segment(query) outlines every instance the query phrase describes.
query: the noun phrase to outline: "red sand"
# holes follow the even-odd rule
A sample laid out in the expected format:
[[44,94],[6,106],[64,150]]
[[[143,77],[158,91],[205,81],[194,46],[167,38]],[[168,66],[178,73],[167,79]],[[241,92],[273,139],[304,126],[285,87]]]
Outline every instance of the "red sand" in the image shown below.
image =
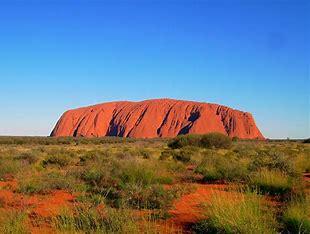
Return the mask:
[[235,110],[221,105],[197,102],[168,99],[156,99],[139,102],[129,102],[125,101],[105,103],[97,105],[67,111],[60,118],[50,136],[80,136],[89,137],[112,136],[139,138],[174,137],[178,135],[190,133],[195,134],[202,134],[212,132],[219,132],[227,135],[231,137],[238,137],[244,139],[265,139],[256,125],[254,119],[250,113]]
[[14,210],[23,211],[27,213],[29,217],[29,222],[28,226],[32,234],[41,233],[55,233],[51,227],[48,221],[51,217],[55,216],[61,212],[65,207],[72,208],[73,204],[74,196],[66,191],[58,190],[53,191],[49,194],[43,195],[31,195],[31,196],[15,193],[12,190],[2,189],[7,187],[7,184],[12,182],[0,182],[0,197],[1,209],[10,210]]
[[223,190],[228,186],[220,184],[196,184],[197,190],[194,192],[187,195],[183,196],[174,203],[174,208],[169,212],[173,217],[169,221],[173,222],[176,226],[182,226],[194,223],[204,218],[205,218],[201,204],[208,202],[212,194],[215,190],[217,193],[224,192]]

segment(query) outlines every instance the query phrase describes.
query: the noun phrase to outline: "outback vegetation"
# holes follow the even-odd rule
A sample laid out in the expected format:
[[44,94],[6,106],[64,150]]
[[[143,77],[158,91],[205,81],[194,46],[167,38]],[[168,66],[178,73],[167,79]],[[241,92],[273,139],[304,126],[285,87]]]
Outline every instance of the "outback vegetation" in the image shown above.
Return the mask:
[[230,138],[217,133],[202,135],[185,135],[170,139],[157,139],[145,140],[107,137],[103,138],[56,138],[34,137],[0,137],[0,233],[224,233],[310,233],[309,175],[310,171],[310,145],[302,141],[244,141]]

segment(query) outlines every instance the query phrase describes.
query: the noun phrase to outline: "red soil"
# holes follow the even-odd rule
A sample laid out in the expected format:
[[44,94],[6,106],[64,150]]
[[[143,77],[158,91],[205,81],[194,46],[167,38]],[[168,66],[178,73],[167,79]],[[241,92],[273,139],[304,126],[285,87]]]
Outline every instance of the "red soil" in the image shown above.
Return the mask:
[[156,99],[139,102],[130,102],[126,101],[105,103],[97,105],[67,111],[60,118],[50,136],[83,136],[87,137],[114,136],[140,138],[173,137],[182,134],[202,134],[212,132],[219,132],[227,135],[231,137],[237,137],[245,139],[265,139],[255,124],[254,119],[250,113],[235,110],[221,105],[197,102],[168,99]]
[[59,214],[63,208],[70,206],[70,203],[72,203],[74,199],[73,195],[67,192],[59,190],[56,190],[49,196],[41,200],[36,203],[36,207],[33,209],[33,213],[42,217],[50,217]]
[[66,207],[71,208],[73,205],[74,196],[66,191],[58,190],[53,191],[49,194],[43,195],[32,195],[30,196],[16,193],[11,190],[9,190],[9,186],[13,183],[14,187],[16,182],[9,181],[11,182],[0,182],[0,202],[2,209],[9,210],[14,210],[23,211],[27,213],[29,218],[29,226],[31,233],[54,233],[48,221],[52,217],[58,214]]
[[169,220],[178,226],[185,226],[196,222],[204,218],[205,218],[201,204],[208,202],[211,196],[215,191],[218,193],[224,192],[224,189],[227,188],[227,185],[217,184],[196,184],[197,189],[194,193],[189,194],[182,197],[174,203],[174,209],[169,212],[173,217]]

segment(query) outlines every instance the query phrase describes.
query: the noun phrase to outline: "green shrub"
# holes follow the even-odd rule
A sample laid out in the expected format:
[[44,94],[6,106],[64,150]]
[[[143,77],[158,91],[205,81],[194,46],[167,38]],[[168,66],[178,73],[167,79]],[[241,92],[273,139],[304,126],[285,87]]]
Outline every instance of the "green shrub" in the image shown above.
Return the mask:
[[210,133],[203,135],[184,135],[178,136],[170,141],[168,144],[169,147],[173,149],[178,149],[187,146],[197,147],[210,148],[221,148],[225,149],[230,147],[232,143],[232,141],[229,137],[225,135],[220,133],[214,132],[215,133]]
[[263,169],[261,170],[250,177],[250,183],[252,186],[257,188],[264,193],[270,194],[273,195],[282,195],[287,193],[291,191],[292,189],[292,182],[290,178],[286,175],[280,171],[276,170],[273,170]]
[[210,201],[205,206],[205,215],[209,218],[202,221],[195,225],[193,229],[197,233],[239,233],[244,234],[255,233],[276,233],[276,229],[277,225],[273,211],[268,207],[265,204],[261,197],[255,193],[220,193],[214,192],[211,197]]
[[173,155],[173,159],[186,163],[190,161],[191,161],[191,157],[194,155],[194,151],[191,151],[193,150],[186,147],[184,148],[183,148],[179,150],[174,152]]
[[285,226],[286,231],[290,233],[310,233],[310,216],[309,218],[310,210],[310,199],[308,198],[301,200],[293,201],[289,204],[283,215],[283,222]]
[[202,136],[201,139],[200,143],[202,147],[207,148],[219,148],[226,149],[230,147],[232,143],[232,140],[227,136],[223,134],[219,133],[210,133]]
[[188,134],[190,135],[182,135],[178,136],[170,141],[169,143],[168,141],[168,146],[173,149],[178,149],[187,146],[200,146],[201,135],[194,135]]

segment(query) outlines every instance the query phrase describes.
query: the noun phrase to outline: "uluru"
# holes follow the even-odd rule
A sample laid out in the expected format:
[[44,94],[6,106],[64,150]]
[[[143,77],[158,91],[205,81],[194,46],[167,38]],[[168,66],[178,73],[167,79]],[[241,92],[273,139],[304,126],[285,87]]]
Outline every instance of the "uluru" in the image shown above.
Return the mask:
[[137,102],[121,101],[104,103],[100,104],[66,111],[58,121],[50,136],[59,137],[63,136],[84,137],[95,137],[112,136],[138,138],[176,137],[177,135],[188,134],[203,134],[211,132],[217,132],[222,133],[231,137],[237,137],[243,139],[265,139],[256,125],[253,117],[250,113],[237,110],[221,105],[201,102],[188,101],[169,99],[155,99]]

